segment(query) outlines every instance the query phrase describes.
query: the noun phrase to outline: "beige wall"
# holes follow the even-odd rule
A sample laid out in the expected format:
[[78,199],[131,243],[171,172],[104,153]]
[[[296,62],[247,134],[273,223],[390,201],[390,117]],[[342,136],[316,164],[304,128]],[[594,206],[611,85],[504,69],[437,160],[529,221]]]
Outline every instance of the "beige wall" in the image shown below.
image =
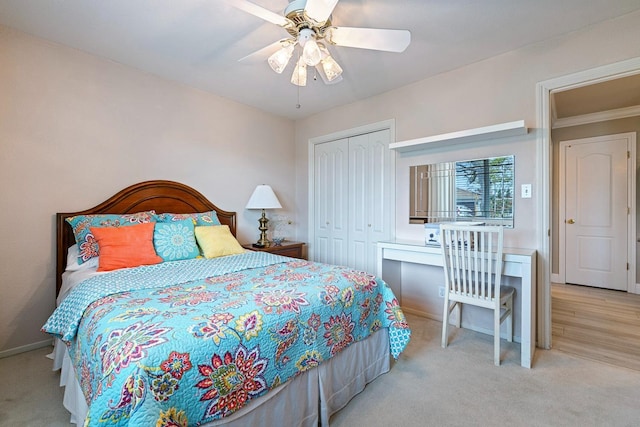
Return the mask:
[[[527,136],[508,138],[490,143],[470,144],[424,152],[416,156],[398,154],[396,162],[396,233],[398,237],[422,238],[418,226],[408,225],[408,167],[414,164],[479,157],[487,155],[516,154],[516,188],[525,183],[533,183],[533,199],[516,199],[515,206],[515,229],[506,231],[506,246],[536,248],[539,234],[546,232],[536,228],[538,166],[536,162],[537,148],[536,83],[557,77],[640,56],[640,11],[563,36],[523,48],[493,58],[466,66],[369,99],[332,109],[296,123],[298,200],[303,201],[308,190],[308,139],[392,118],[396,120],[396,141],[411,139],[523,119],[531,129]],[[415,287],[407,286],[413,278],[403,276],[403,306],[422,291],[416,288],[426,281],[416,279]],[[303,203],[297,203],[298,217],[302,223],[300,229],[301,238],[307,235],[308,207]]]
[[256,183],[271,183],[289,215],[297,221],[297,238],[306,241],[308,212],[308,139],[392,118],[396,119],[396,141],[522,119],[533,129],[524,137],[422,154],[420,159],[405,155],[397,157],[397,235],[414,235],[417,231],[410,227],[405,212],[408,198],[403,175],[410,164],[423,160],[458,159],[505,153],[516,153],[516,184],[534,183],[534,199],[516,201],[516,226],[507,236],[512,246],[535,247],[539,231],[535,227],[536,137],[535,84],[544,80],[614,62],[640,56],[640,13],[634,13],[555,39],[457,69],[363,101],[339,107],[293,123],[275,116],[117,64],[0,27],[0,185],[2,189],[0,275],[3,296],[0,300],[0,352],[48,339],[37,331],[53,309],[54,290],[53,241],[53,213],[69,211],[90,207],[128,185],[145,179],[172,179],[191,185],[225,209],[239,211],[239,240],[254,241],[257,215],[242,210]]
[[54,213],[62,211],[73,211],[91,207],[128,185],[148,179],[166,179],[180,181],[197,189],[221,208],[239,212],[239,241],[248,242],[258,239],[258,213],[245,211],[244,207],[256,184],[271,183],[285,209],[277,213],[294,216],[294,127],[292,122],[255,109],[87,54],[0,27],[0,186],[1,190],[0,269],[0,355],[49,338],[38,331],[54,308]]

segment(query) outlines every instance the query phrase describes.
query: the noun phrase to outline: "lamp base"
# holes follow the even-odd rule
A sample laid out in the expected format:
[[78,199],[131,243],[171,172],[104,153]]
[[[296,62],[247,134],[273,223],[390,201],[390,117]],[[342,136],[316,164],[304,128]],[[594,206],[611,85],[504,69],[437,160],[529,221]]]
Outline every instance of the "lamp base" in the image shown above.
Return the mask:
[[266,235],[268,229],[267,224],[269,220],[266,217],[265,213],[265,209],[262,209],[262,215],[259,219],[259,231],[261,232],[259,240],[253,244],[253,247],[260,248],[270,247],[270,242],[267,238],[267,233]]

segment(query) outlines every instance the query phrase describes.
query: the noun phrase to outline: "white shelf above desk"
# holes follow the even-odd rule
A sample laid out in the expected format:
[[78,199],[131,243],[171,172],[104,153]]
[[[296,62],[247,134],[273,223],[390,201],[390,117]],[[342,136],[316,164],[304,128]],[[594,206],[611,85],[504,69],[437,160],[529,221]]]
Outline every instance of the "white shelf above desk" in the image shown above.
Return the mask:
[[481,140],[494,139],[527,134],[528,130],[523,119],[516,121],[477,128],[454,132],[393,143],[389,145],[390,148],[399,152],[406,152],[438,147],[446,145],[452,145]]

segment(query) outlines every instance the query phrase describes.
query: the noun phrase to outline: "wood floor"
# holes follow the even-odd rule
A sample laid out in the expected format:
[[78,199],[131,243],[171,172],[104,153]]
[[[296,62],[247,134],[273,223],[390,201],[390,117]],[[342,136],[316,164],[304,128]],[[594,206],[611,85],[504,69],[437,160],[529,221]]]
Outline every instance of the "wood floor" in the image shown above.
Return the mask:
[[640,371],[640,295],[631,294],[624,292],[576,285],[552,284],[551,294],[552,298],[552,348],[579,356]]

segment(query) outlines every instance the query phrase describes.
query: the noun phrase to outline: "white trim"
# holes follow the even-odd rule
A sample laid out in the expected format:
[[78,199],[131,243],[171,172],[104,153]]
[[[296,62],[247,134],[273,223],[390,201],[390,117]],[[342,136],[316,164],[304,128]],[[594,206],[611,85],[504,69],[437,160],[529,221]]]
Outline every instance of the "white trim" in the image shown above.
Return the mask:
[[550,266],[552,251],[550,242],[551,196],[551,153],[550,93],[555,90],[566,90],[591,84],[640,73],[640,57],[627,60],[564,76],[540,82],[536,86],[537,122],[539,130],[537,139],[538,185],[541,190],[537,199],[538,230],[540,230],[538,242],[538,250],[541,258],[538,263],[539,287],[538,345],[547,349],[551,348],[551,297]]
[[599,112],[557,119],[553,123],[553,129],[563,128],[588,124],[631,117],[640,116],[640,105],[634,106]]
[[628,173],[628,194],[629,212],[627,216],[628,220],[628,227],[629,235],[633,237],[628,240],[628,257],[629,267],[627,272],[628,278],[628,293],[640,294],[640,290],[636,282],[636,252],[637,230],[636,226],[637,208],[637,188],[636,184],[637,180],[637,174],[636,170],[637,164],[637,136],[635,132],[629,132],[628,148],[629,152],[627,169]]
[[[350,129],[339,131],[329,134],[309,139],[308,146],[308,231],[307,256],[310,261],[314,259],[315,226],[314,213],[314,179],[315,175],[314,146],[319,144],[341,139],[388,129],[389,131],[389,144],[395,143],[396,129],[395,118],[386,120]],[[396,188],[395,184],[396,168],[396,152],[390,149],[389,166],[389,176],[394,181],[390,184],[389,197],[393,207],[389,212],[389,226],[391,238],[395,237],[396,213]]]
[[31,351],[48,346],[53,346],[53,339],[48,339],[46,340],[37,342],[17,347],[11,348],[6,350],[0,351],[0,359]]
[[558,194],[559,206],[557,207],[558,211],[558,271],[559,283],[566,283],[566,225],[563,219],[566,218],[566,173],[566,155],[565,151],[569,141],[558,141],[555,143],[559,144],[558,161]]
[[448,133],[432,136],[403,141],[391,144],[389,148],[401,152],[407,152],[430,148],[438,147],[444,145],[451,145],[464,143],[472,141],[477,141],[522,135],[527,134],[528,130],[523,119],[516,121]]
[[552,152],[551,148],[550,127],[551,113],[549,84],[543,82],[537,84],[536,102],[537,106],[538,139],[536,152],[537,172],[537,187],[541,190],[537,192],[536,202],[537,210],[537,225],[538,235],[537,248],[539,256],[537,267],[538,286],[537,293],[538,306],[537,325],[537,345],[542,348],[551,349],[551,325],[550,268],[552,257],[550,218],[551,220],[551,164]]
[[389,129],[391,132],[391,142],[395,142],[395,118],[382,121],[349,129],[339,131],[329,134],[312,138],[309,141],[309,148],[313,145],[350,137],[375,132],[381,130]]
[[557,109],[556,105],[555,98],[551,98],[550,101],[550,112],[551,118],[552,128],[556,128],[556,123],[558,119],[557,114]]

